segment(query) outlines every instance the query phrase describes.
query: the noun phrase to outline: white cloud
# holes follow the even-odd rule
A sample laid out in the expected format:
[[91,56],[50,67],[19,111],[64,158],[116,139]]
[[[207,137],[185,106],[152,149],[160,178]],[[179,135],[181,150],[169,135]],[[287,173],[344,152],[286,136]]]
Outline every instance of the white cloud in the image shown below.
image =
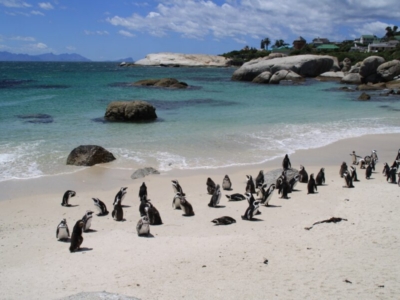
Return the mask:
[[124,30],[120,30],[118,33],[126,37],[134,37],[135,35],[129,32]]
[[51,3],[47,2],[40,2],[42,3],[38,3],[39,7],[42,9],[46,10],[50,10],[54,9],[53,5]]
[[84,30],[84,33],[87,35],[109,35],[109,32],[107,31],[94,31]]
[[48,49],[48,46],[46,44],[42,43],[38,42],[40,43],[32,44],[28,45],[33,49],[41,50],[45,49]]
[[31,7],[31,5],[23,1],[19,0],[0,0],[0,4],[7,7],[16,8],[24,8]]
[[44,16],[45,14],[39,11],[34,10],[30,12],[32,13],[30,14],[35,15],[39,15]]
[[35,38],[33,37],[27,37],[19,36],[15,36],[10,38],[12,40],[22,41],[31,42],[35,41]]
[[73,46],[68,46],[65,48],[69,51],[75,51],[77,48]]
[[375,22],[367,23],[359,27],[356,27],[355,30],[360,35],[370,34],[380,36],[384,35],[386,33],[385,28],[389,26],[391,27],[394,25],[385,23],[378,21]]

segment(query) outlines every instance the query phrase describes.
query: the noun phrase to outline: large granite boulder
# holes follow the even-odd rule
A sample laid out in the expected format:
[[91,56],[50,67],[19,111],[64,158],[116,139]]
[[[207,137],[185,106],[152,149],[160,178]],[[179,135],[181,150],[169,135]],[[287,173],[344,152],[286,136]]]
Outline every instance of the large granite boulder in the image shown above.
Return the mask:
[[173,78],[164,78],[162,79],[147,79],[138,81],[132,84],[134,86],[150,86],[157,87],[170,88],[183,89],[188,87],[188,85],[184,82],[179,82],[177,79]]
[[130,122],[151,121],[157,118],[155,111],[156,110],[154,106],[147,102],[138,100],[133,101],[115,101],[110,103],[107,107],[105,115],[105,119],[109,121]]
[[271,72],[267,71],[260,74],[251,81],[254,83],[268,84],[272,75]]
[[365,101],[370,100],[371,97],[369,97],[371,96],[363,92],[358,98],[360,100]]
[[359,74],[360,73],[349,73],[343,77],[341,81],[341,83],[352,84],[361,84],[361,78]]
[[363,61],[360,67],[359,73],[362,78],[366,78],[370,76],[371,75],[376,74],[377,70],[378,67],[385,62],[385,59],[379,56],[370,56],[363,60]]
[[398,60],[393,60],[382,64],[377,68],[377,72],[383,80],[384,81],[389,81],[393,80],[396,76],[400,75],[400,61]]
[[278,84],[283,80],[299,81],[303,80],[303,78],[294,72],[289,70],[281,70],[274,73],[271,78],[270,81],[271,84]]
[[116,159],[112,153],[100,146],[94,145],[82,145],[72,150],[67,159],[67,165],[84,166],[92,166],[96,164],[105,163],[111,162]]
[[385,83],[380,83],[374,84],[368,83],[370,84],[363,84],[358,86],[357,90],[363,91],[366,90],[381,90],[386,89],[386,87]]
[[299,55],[295,56],[281,57],[271,59],[250,61],[244,64],[232,74],[232,80],[251,81],[260,74],[267,71],[271,72],[273,74],[281,70],[290,70],[303,77],[315,77],[332,69],[337,70],[339,69],[337,58],[331,56],[321,55]]
[[229,66],[230,60],[222,56],[199,54],[193,54],[171,53],[166,53],[161,53],[149,54],[143,59],[136,61],[134,65],[151,66],[171,66],[178,67],[176,66],[199,67],[224,67]]
[[390,89],[400,89],[400,80],[393,80],[395,81],[391,81],[386,83],[386,87]]
[[341,71],[344,72],[348,72],[351,68],[351,60],[349,58],[345,58],[341,63],[340,66],[341,64]]
[[340,80],[345,76],[344,72],[340,71],[338,72],[334,72],[330,71],[320,74],[317,78],[317,79],[322,81],[335,80]]

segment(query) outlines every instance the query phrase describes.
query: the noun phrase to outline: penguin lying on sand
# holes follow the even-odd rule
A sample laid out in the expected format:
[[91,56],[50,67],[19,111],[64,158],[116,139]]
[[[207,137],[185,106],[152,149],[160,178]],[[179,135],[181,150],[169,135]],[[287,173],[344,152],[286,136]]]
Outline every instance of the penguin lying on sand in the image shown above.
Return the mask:
[[224,217],[217,218],[211,221],[212,222],[216,224],[217,225],[229,225],[237,222],[236,221],[236,220],[231,217],[227,216],[222,216]]

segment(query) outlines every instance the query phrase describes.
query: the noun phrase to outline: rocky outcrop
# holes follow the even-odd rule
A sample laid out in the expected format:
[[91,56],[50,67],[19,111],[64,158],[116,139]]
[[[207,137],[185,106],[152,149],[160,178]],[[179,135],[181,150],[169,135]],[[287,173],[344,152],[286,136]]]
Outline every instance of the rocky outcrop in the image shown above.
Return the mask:
[[268,71],[273,74],[281,70],[290,70],[303,77],[315,77],[332,69],[337,70],[339,69],[337,58],[331,56],[309,55],[299,55],[295,56],[291,56],[262,60],[253,60],[246,63],[233,73],[232,80],[251,81],[256,77],[262,73]]
[[378,67],[385,62],[385,59],[379,56],[372,56],[365,58],[360,67],[359,73],[362,78],[367,78],[372,75],[377,73],[376,72]]
[[84,166],[92,166],[96,164],[105,163],[111,162],[116,159],[112,153],[100,146],[92,145],[82,145],[72,150],[67,159],[67,165]]
[[345,75],[345,73],[341,71],[337,72],[333,72],[329,71],[331,72],[327,72],[320,74],[317,78],[317,79],[322,81],[335,80],[341,80]]
[[400,80],[393,80],[395,81],[391,81],[386,83],[386,87],[390,89],[400,89]]
[[371,96],[363,92],[358,98],[360,100],[365,101],[370,100],[371,97],[369,97]]
[[350,84],[361,84],[361,75],[360,77],[359,73],[349,73],[343,77],[341,81],[341,83]]
[[381,90],[386,89],[386,87],[385,83],[370,84],[370,83],[368,84],[363,84],[359,86],[358,86],[357,90],[363,91],[366,90]]
[[192,67],[224,67],[229,66],[230,60],[222,56],[199,54],[192,54],[170,53],[157,53],[155,54],[149,54],[143,59],[136,61],[134,65],[151,66],[170,66],[175,67],[179,66]]
[[281,80],[299,81],[303,80],[303,78],[294,72],[289,70],[281,70],[279,71],[274,73],[270,79],[270,82],[268,83],[275,84],[279,84]]
[[154,174],[159,174],[161,173],[157,170],[151,167],[147,167],[145,168],[136,170],[131,176],[132,179],[135,179],[142,178],[149,175]]
[[393,80],[395,77],[400,75],[400,61],[398,60],[393,60],[388,62],[387,62],[380,65],[377,69],[377,73],[379,74],[383,81],[387,82]]
[[345,58],[341,63],[340,66],[341,64],[341,71],[344,72],[348,72],[351,68],[351,60],[349,58]]
[[144,101],[137,100],[135,101],[115,101],[110,103],[107,107],[106,112],[104,118],[109,121],[130,122],[151,121],[156,119],[157,117],[154,106]]
[[272,75],[271,72],[267,71],[260,74],[251,81],[254,83],[263,83],[268,84],[270,80]]
[[170,88],[183,89],[188,87],[188,85],[184,82],[179,82],[177,79],[173,78],[165,78],[161,79],[147,79],[138,81],[134,83],[133,82],[133,86],[148,86],[157,87]]

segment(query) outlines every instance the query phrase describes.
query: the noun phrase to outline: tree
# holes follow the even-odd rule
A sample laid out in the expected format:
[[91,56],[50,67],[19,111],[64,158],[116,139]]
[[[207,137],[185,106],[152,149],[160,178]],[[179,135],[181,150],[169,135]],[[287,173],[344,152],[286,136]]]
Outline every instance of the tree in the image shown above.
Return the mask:
[[279,39],[281,40],[276,40],[274,46],[278,48],[284,46],[289,45],[283,41],[285,40]]
[[400,34],[397,32],[398,26],[392,26],[394,27],[387,26],[385,30],[386,30],[386,35],[384,36],[388,39],[390,39],[394,37],[394,36]]
[[268,49],[268,47],[271,43],[270,39],[267,37],[262,40],[261,41],[261,49],[269,50]]

